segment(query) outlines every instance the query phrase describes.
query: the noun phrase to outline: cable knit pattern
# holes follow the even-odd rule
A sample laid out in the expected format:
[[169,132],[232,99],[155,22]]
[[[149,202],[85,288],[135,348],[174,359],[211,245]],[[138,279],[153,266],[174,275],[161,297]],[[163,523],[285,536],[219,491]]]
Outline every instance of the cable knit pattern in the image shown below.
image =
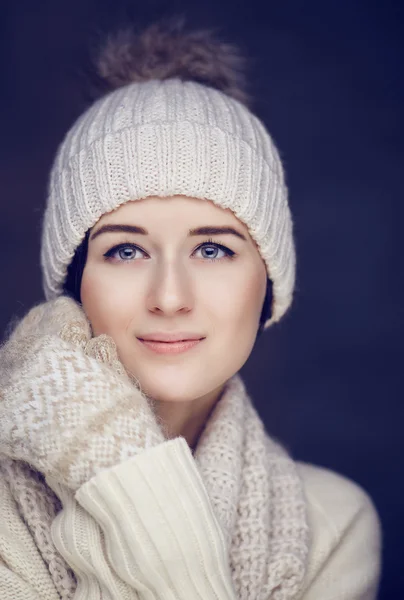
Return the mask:
[[40,473],[30,468],[28,464],[3,457],[0,461],[0,473],[9,484],[11,492],[20,512],[32,535],[43,559],[47,565],[57,592],[62,600],[72,600],[76,587],[76,580],[75,575],[55,547],[51,533],[51,524],[61,509],[61,503],[59,499],[47,485]]
[[[71,300],[62,298],[32,310],[1,350],[0,371],[1,398],[0,407],[0,451],[5,459],[6,470],[12,492],[40,550],[61,597],[69,600],[75,582],[68,569],[75,569],[79,555],[81,568],[91,569],[90,582],[102,563],[98,598],[137,598],[131,583],[137,571],[143,586],[146,571],[135,548],[130,549],[138,564],[128,562],[128,556],[112,564],[102,555],[105,551],[104,534],[95,520],[90,524],[83,508],[74,501],[75,489],[80,494],[96,474],[109,476],[111,467],[125,464],[143,454],[146,462],[132,463],[135,469],[161,468],[164,480],[164,469],[153,457],[157,451],[168,458],[172,441],[167,441],[140,391],[113,368],[117,360],[112,348],[95,358],[89,356],[97,346],[97,337],[90,345],[81,313]],[[216,530],[213,521],[206,531],[206,537],[214,535],[212,549],[228,552],[229,572],[238,600],[291,600],[297,596],[304,578],[309,545],[303,488],[294,463],[282,446],[268,436],[239,375],[235,375],[227,384],[200,437],[193,458],[190,452],[187,460],[194,461],[200,477],[201,493],[205,489],[220,528]],[[57,561],[48,530],[53,522],[55,533],[74,530],[73,546],[68,545],[68,535],[58,535],[61,562]],[[10,468],[10,460],[27,462],[47,477],[48,484],[26,467]],[[61,520],[55,519],[57,508],[56,489],[65,508]],[[63,320],[63,314],[68,314],[77,344],[68,341],[69,320]],[[35,507],[23,500],[30,487]],[[52,335],[46,335],[45,313],[49,318],[49,325]],[[108,586],[109,580],[120,594],[115,597]],[[36,339],[32,334],[33,326],[42,333]],[[116,574],[129,565],[123,579]],[[116,548],[124,548],[124,543],[118,538]],[[203,555],[208,563],[211,550]],[[150,547],[159,552],[153,539]],[[148,444],[145,431],[151,431]],[[109,558],[114,554],[109,544]],[[55,314],[60,320],[58,331]],[[195,578],[199,568],[195,562]]]
[[230,564],[238,597],[243,600],[284,600],[295,597],[304,574],[304,567],[308,549],[308,529],[305,518],[305,502],[295,464],[281,445],[269,437],[239,375],[235,375],[228,383],[226,391],[211,416],[200,439],[194,455],[226,536],[226,541],[230,550]]
[[295,254],[292,219],[289,208],[282,164],[275,144],[261,121],[239,102],[219,91],[194,82],[169,79],[131,84],[113,91],[92,105],[76,122],[67,134],[59,149],[51,172],[47,205],[44,219],[41,254],[45,295],[50,300],[61,293],[69,263],[86,233],[102,215],[129,201],[156,195],[161,197],[183,195],[210,200],[220,207],[231,210],[248,228],[259,249],[273,283],[273,302],[271,318],[265,323],[265,328],[281,318],[291,304],[295,278]]

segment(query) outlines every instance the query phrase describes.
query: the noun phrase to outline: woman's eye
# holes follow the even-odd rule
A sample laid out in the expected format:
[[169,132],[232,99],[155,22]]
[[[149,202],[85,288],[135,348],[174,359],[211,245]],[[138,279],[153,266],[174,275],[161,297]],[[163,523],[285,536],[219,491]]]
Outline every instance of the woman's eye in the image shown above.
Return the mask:
[[120,259],[124,260],[128,260],[133,259],[136,252],[136,248],[126,247],[118,250],[117,253]]
[[133,260],[137,251],[141,249],[136,246],[132,245],[120,245],[114,247],[107,251],[104,255],[107,259],[114,259],[120,261],[128,261]]
[[[219,260],[226,257],[230,256],[234,253],[227,248],[223,246],[212,243],[208,243],[210,244],[205,244],[199,247],[196,251],[201,251],[203,258],[214,260]],[[222,256],[218,255],[221,251]]]

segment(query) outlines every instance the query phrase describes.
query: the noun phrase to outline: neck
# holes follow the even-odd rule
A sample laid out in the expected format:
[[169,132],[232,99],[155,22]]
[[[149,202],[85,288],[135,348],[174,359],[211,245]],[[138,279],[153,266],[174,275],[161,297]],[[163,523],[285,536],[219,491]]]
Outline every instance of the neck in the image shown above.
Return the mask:
[[167,439],[172,439],[180,436],[184,437],[193,452],[196,448],[200,436],[216,404],[220,398],[224,390],[225,384],[222,385],[206,395],[199,398],[189,401],[174,402],[161,400],[153,400],[153,409]]

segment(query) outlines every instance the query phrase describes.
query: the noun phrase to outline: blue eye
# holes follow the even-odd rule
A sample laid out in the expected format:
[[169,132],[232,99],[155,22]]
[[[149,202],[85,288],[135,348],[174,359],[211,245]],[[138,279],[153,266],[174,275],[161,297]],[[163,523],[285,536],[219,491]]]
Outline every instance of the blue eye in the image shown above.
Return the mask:
[[133,260],[137,250],[140,250],[140,248],[133,244],[120,244],[113,247],[107,251],[103,256],[107,259],[115,259],[119,261],[126,262]]
[[134,255],[137,249],[135,248],[130,247],[126,246],[117,250],[117,253],[120,259],[125,260],[130,260],[134,258]]
[[[213,243],[206,243],[196,249],[203,251],[208,251],[208,254],[204,256],[209,260],[221,260],[224,258],[229,258],[234,255],[234,252],[227,248],[221,245]],[[219,251],[223,252],[224,256],[218,258],[217,254]],[[213,250],[213,255],[212,253]]]

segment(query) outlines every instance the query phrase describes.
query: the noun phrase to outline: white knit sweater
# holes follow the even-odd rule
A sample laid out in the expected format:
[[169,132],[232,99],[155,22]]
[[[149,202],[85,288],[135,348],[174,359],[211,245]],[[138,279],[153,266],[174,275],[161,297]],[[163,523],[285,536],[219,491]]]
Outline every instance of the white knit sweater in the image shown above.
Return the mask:
[[[102,587],[108,588],[114,600],[126,600],[119,582],[132,583],[142,572],[147,582],[142,594],[129,596],[151,600],[235,600],[226,558],[216,555],[213,561],[209,553],[210,544],[219,544],[215,538],[209,501],[200,485],[200,478],[190,450],[182,437],[166,442],[118,466],[100,473],[80,488],[76,495],[65,494],[63,511],[54,524],[52,532],[56,545],[76,566],[76,570],[86,583],[74,600],[100,600]],[[301,600],[376,600],[380,569],[380,523],[372,503],[363,490],[347,478],[328,470],[304,463],[298,463],[298,469],[304,483],[311,536],[311,547]],[[56,600],[60,598],[33,539],[19,514],[9,488],[4,479],[0,479],[0,598],[4,600]],[[92,545],[84,549],[78,541],[83,538],[83,532]],[[162,536],[173,541],[166,548],[161,545]],[[97,524],[101,524],[104,535],[99,539]]]

